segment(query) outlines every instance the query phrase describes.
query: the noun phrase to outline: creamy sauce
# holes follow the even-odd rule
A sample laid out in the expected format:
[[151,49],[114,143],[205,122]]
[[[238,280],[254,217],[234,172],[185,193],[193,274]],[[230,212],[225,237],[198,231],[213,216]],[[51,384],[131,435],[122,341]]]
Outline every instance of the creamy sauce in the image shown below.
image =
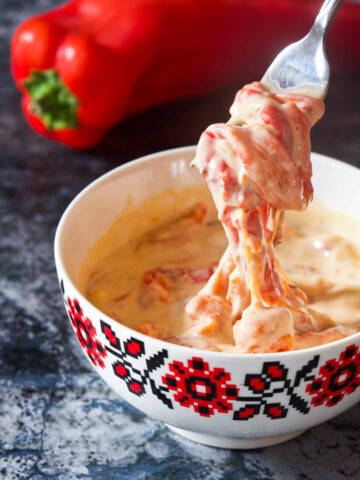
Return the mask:
[[[136,207],[129,208],[119,216],[106,234],[89,252],[84,262],[80,276],[80,285],[88,300],[106,314],[129,327],[168,341],[199,348],[232,352],[236,350],[234,338],[221,331],[214,334],[191,334],[194,322],[185,313],[186,305],[206,284],[218,263],[227,245],[227,240],[210,196],[205,187],[201,186],[179,192],[169,191],[148,200]],[[345,328],[360,330],[360,224],[315,202],[304,212],[286,212],[283,240],[276,247],[279,259],[290,280],[304,291],[308,297],[308,307],[330,317],[333,322]],[[305,338],[298,348],[312,346],[311,340]]]
[[[203,176],[211,193],[222,228],[217,223],[208,202],[201,201],[185,207],[184,198],[178,199],[183,211],[177,211],[167,222],[153,205],[144,217],[144,208],[135,212],[134,219],[143,230],[134,235],[135,229],[123,247],[100,262],[87,278],[85,292],[89,299],[112,317],[145,334],[187,346],[240,353],[277,352],[300,349],[331,342],[352,334],[359,328],[359,254],[346,238],[338,234],[338,222],[334,231],[329,230],[324,218],[331,213],[314,211],[311,217],[288,217],[288,224],[284,225],[284,212],[304,210],[313,199],[310,129],[324,114],[324,105],[321,99],[297,93],[272,93],[259,82],[254,82],[239,90],[230,111],[231,117],[228,123],[211,125],[201,135],[193,163]],[[146,218],[154,218],[155,225],[149,226]],[[223,241],[223,230],[228,242]],[[113,244],[111,239],[104,244]]]
[[311,342],[317,344],[343,337],[347,332],[333,324],[330,319],[307,308],[307,298],[303,291],[289,280],[280,264],[275,248],[283,236],[282,224],[285,210],[304,210],[312,199],[313,189],[311,181],[312,169],[310,158],[310,129],[323,114],[325,104],[319,99],[292,93],[271,93],[259,82],[253,82],[239,91],[230,110],[231,118],[228,123],[209,126],[201,136],[193,164],[198,167],[208,185],[229,243],[216,271],[207,284],[187,306],[187,313],[195,322],[189,334],[215,336],[219,332],[228,339],[234,338],[237,352],[278,352],[290,350]]

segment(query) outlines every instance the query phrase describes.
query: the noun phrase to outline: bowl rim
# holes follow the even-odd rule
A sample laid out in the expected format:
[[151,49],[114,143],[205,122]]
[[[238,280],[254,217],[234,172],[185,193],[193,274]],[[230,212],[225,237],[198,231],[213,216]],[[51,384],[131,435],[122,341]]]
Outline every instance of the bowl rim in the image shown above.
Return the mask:
[[[61,269],[62,273],[62,277],[77,293],[77,297],[81,304],[94,309],[97,313],[99,317],[104,318],[111,326],[116,325],[124,328],[128,335],[135,335],[145,342],[151,341],[158,345],[159,349],[164,348],[178,351],[184,355],[195,356],[207,356],[214,359],[222,359],[227,361],[244,359],[245,360],[255,359],[274,360],[298,357],[305,354],[315,354],[323,352],[325,350],[340,346],[347,343],[349,339],[360,340],[360,331],[354,334],[339,340],[325,344],[304,349],[296,350],[292,350],[285,352],[261,353],[242,353],[222,352],[206,350],[179,345],[154,338],[136,331],[113,319],[93,305],[79,290],[70,278],[63,262],[60,251],[60,247],[63,230],[70,212],[87,193],[105,181],[110,177],[124,171],[124,172],[137,166],[143,164],[151,163],[154,159],[172,154],[179,154],[191,152],[195,153],[196,145],[191,145],[161,151],[146,155],[130,161],[113,169],[94,180],[77,194],[64,211],[57,226],[54,241],[54,253],[57,272]],[[314,152],[311,153],[323,161],[335,164],[339,168],[346,169],[350,171],[359,173],[359,169],[349,164],[328,156]]]

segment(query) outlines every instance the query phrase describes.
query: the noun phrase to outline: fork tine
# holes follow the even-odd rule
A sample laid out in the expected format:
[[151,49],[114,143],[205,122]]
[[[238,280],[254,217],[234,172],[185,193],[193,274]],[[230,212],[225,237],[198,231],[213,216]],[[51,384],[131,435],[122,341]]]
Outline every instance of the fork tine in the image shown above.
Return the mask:
[[329,74],[329,67],[326,56],[325,47],[325,42],[328,31],[335,16],[343,1],[344,0],[326,0],[322,6],[309,33],[301,40],[288,46],[279,53],[266,72],[261,82],[271,91],[292,91],[309,95],[320,98],[324,98],[328,90]]

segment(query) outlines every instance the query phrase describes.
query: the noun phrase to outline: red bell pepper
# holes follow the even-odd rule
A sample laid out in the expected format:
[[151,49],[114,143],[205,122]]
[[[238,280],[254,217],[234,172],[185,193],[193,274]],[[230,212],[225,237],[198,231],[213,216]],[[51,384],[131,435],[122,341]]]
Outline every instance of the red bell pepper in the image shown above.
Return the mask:
[[[275,55],[282,47],[304,35],[310,27],[322,1],[297,0],[74,0],[60,7],[29,19],[22,23],[14,33],[11,46],[11,65],[16,84],[23,94],[22,107],[29,124],[38,133],[76,148],[87,148],[99,142],[107,130],[126,116],[156,105],[179,98],[203,94],[229,82],[240,79],[249,81],[260,78]],[[360,73],[360,4],[344,3],[329,34],[328,49],[332,69]]]

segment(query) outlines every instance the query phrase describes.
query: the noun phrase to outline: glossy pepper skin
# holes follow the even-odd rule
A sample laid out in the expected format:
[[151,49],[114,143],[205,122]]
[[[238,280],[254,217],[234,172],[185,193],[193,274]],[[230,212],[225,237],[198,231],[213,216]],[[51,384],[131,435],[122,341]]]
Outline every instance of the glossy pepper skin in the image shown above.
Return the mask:
[[[11,45],[11,67],[16,84],[23,94],[22,107],[29,124],[36,132],[75,148],[89,148],[100,141],[108,129],[126,116],[175,99],[203,94],[238,78],[251,80],[260,78],[278,51],[286,45],[304,35],[310,27],[322,1],[303,0],[74,0],[60,7],[31,18],[22,23],[14,33]],[[344,3],[329,34],[328,49],[332,69],[360,73],[360,4]]]

